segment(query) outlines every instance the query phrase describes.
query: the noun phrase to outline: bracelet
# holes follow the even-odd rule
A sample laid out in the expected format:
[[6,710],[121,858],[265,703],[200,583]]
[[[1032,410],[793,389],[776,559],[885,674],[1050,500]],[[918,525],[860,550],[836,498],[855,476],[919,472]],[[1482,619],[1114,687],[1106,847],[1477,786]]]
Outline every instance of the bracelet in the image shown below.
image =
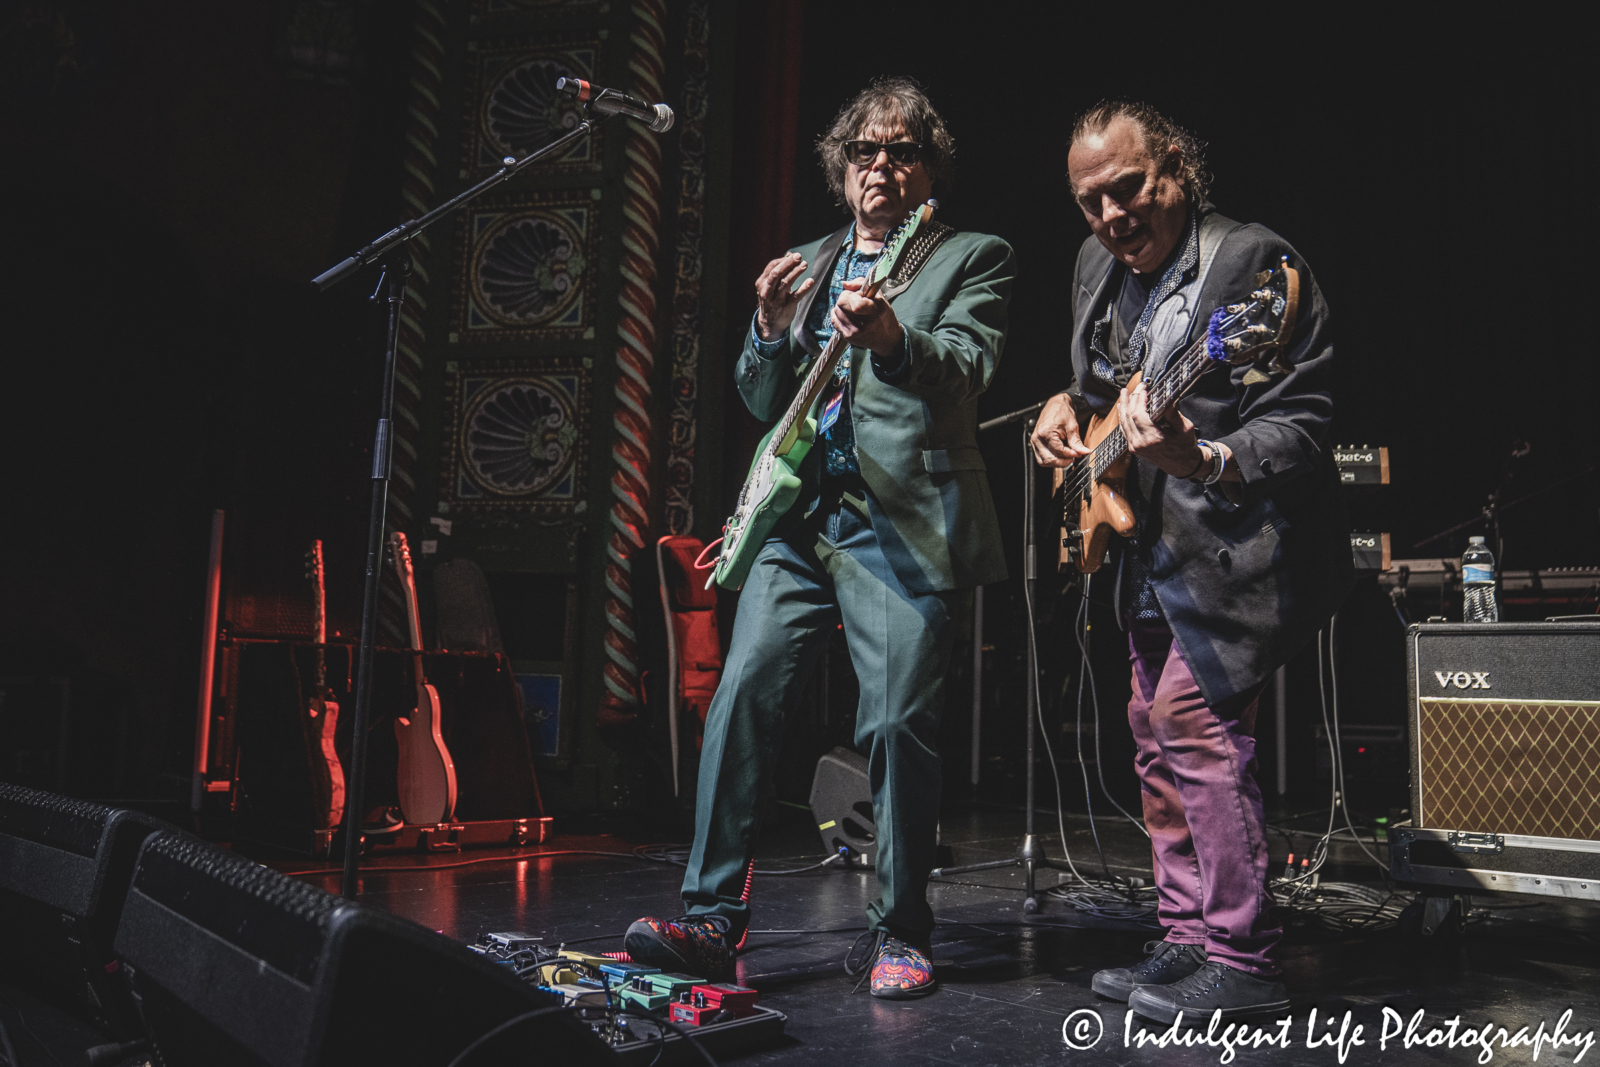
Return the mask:
[[[1203,451],[1193,469],[1181,478],[1183,480],[1190,480],[1204,466],[1208,463]],[[1208,442],[1201,441],[1197,441],[1197,445],[1204,445]]]
[[1201,439],[1196,443],[1207,448],[1212,452],[1211,469],[1207,476],[1202,480],[1202,484],[1206,486],[1214,485],[1221,480],[1226,464],[1226,457],[1218,445],[1213,442]]

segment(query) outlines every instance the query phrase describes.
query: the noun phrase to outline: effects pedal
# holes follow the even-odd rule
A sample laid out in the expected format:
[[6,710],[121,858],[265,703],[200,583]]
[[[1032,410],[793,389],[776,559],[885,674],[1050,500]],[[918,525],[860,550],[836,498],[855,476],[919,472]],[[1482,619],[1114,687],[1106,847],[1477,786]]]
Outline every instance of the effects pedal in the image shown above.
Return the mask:
[[666,1008],[679,999],[680,993],[691,992],[695,986],[704,984],[704,979],[683,974],[667,973],[653,973],[634,976],[621,991],[621,997],[624,1001],[644,1010],[654,1011]]
[[753,1014],[759,993],[754,989],[730,984],[695,985],[691,990],[680,992],[679,1002],[672,1005],[672,1021],[701,1026],[728,1018],[738,1018]]

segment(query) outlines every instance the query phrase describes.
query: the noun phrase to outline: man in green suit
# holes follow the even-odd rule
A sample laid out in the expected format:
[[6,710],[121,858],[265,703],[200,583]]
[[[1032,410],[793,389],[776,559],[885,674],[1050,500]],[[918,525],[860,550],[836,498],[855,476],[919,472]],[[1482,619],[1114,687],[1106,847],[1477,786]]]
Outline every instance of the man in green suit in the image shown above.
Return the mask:
[[687,914],[677,919],[642,918],[628,930],[625,946],[635,960],[707,977],[728,969],[750,919],[743,895],[761,801],[781,740],[784,715],[796,701],[830,630],[842,623],[861,688],[855,744],[867,754],[877,833],[878,899],[867,908],[874,944],[859,966],[870,969],[873,995],[892,998],[919,997],[935,988],[927,953],[934,920],[925,892],[935,853],[941,777],[936,742],[960,590],[1005,578],[1000,531],[976,439],[976,406],[1001,357],[1014,264],[1010,246],[993,236],[956,232],[936,222],[912,240],[883,289],[871,299],[860,292],[893,230],[950,176],[954,142],[922,90],[906,79],[880,79],[847,104],[817,146],[830,186],[853,219],[838,231],[771,262],[756,281],[757,310],[735,373],[740,394],[756,417],[772,421],[784,414],[809,366],[835,331],[851,343],[813,409],[818,436],[800,471],[807,489],[757,556],[744,586],[723,679],[708,714],[699,780],[695,838],[682,891]]

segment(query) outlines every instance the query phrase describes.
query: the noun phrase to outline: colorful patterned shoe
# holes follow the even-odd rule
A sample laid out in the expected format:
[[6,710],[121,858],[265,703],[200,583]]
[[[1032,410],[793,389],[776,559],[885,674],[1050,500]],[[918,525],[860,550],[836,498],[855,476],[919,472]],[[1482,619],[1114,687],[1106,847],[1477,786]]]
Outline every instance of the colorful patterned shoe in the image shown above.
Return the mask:
[[[932,993],[936,987],[931,963],[926,954],[903,941],[879,931],[872,931],[857,940],[857,946],[867,935],[874,939],[872,952],[861,965],[853,967],[849,957],[854,955],[854,946],[846,961],[846,974],[856,975],[867,971],[870,975],[870,991],[873,996],[888,999],[913,999]],[[865,966],[870,960],[870,970]]]
[[731,936],[731,921],[720,915],[695,915],[666,920],[650,917],[641,918],[630,926],[625,936],[625,949],[634,962],[661,967],[664,971],[704,975],[713,979],[731,972],[737,939]]

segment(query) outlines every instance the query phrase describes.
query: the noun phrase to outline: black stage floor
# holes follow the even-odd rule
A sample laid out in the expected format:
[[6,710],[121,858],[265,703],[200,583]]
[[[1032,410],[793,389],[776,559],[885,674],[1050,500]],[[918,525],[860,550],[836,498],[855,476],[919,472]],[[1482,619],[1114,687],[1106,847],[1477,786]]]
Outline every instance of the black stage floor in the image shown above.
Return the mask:
[[[1020,869],[980,871],[933,884],[931,899],[940,924],[932,947],[940,991],[920,1001],[895,1004],[852,991],[841,964],[876,888],[870,872],[824,869],[796,875],[757,877],[752,894],[756,932],[739,960],[739,979],[789,1018],[786,1043],[740,1058],[750,1064],[876,1063],[1031,1064],[1090,1058],[1120,1062],[1219,1062],[1223,1049],[1123,1048],[1123,1006],[1098,999],[1089,989],[1094,970],[1138,958],[1151,930],[1089,916],[1051,899],[1035,917],[1023,915]],[[1309,1011],[1317,1009],[1319,1039],[1329,1016],[1366,1028],[1344,1062],[1374,1062],[1386,1005],[1406,1018],[1425,1008],[1418,1036],[1459,1016],[1459,1033],[1486,1025],[1552,1030],[1570,1007],[1566,1034],[1600,1029],[1600,909],[1535,903],[1526,898],[1474,898],[1488,908],[1454,943],[1423,950],[1389,930],[1346,935],[1301,918],[1291,926],[1284,961],[1293,1002],[1289,1050],[1268,1046],[1238,1051],[1239,1058],[1272,1063],[1339,1064],[1337,1048],[1305,1046]],[[617,828],[610,833],[559,833],[543,850],[589,849],[619,853],[618,859],[576,854],[397,873],[368,872],[362,884],[363,900],[467,942],[488,931],[520,930],[554,943],[579,941],[589,951],[618,950],[626,924],[645,913],[677,914],[681,868],[635,859],[632,847],[660,841]],[[944,815],[942,833],[958,864],[1004,858],[1014,852],[1024,820],[1022,810],[972,807]],[[765,834],[757,869],[788,869],[816,861],[820,845],[804,813],[791,811]],[[1121,876],[1149,876],[1148,848],[1140,832],[1121,820],[1101,818],[1098,824],[1110,869]],[[1404,1037],[1390,1040],[1386,1055],[1421,1062],[1477,1063],[1481,1047],[1400,1047]],[[1082,1008],[1097,1013],[1106,1030],[1093,1050],[1074,1050],[1063,1041],[1063,1023]],[[1348,840],[1336,847],[1329,877],[1383,884],[1377,871]],[[1087,875],[1101,873],[1086,817],[1067,816],[1074,860]],[[1572,1061],[1580,1047],[1544,1045],[1539,1061]],[[384,862],[455,864],[484,857],[461,854]],[[1528,1062],[1530,1048],[1496,1049],[1496,1061]],[[1274,838],[1275,870],[1291,848],[1281,833]],[[337,892],[338,878],[331,875],[311,880]],[[1054,811],[1038,815],[1038,830],[1054,822]],[[1048,850],[1059,855],[1059,836],[1051,832]],[[1310,829],[1319,821],[1310,816],[1292,824]],[[1300,852],[1315,834],[1294,839]],[[1061,877],[1047,870],[1044,886]]]
[[[1298,1065],[1382,1062],[1483,1063],[1481,1046],[1403,1045],[1403,1034],[1378,1049],[1387,1006],[1407,1021],[1424,1010],[1415,1037],[1457,1022],[1456,1037],[1488,1025],[1552,1034],[1569,1008],[1565,1038],[1600,1029],[1600,909],[1542,903],[1526,898],[1474,898],[1476,919],[1457,941],[1422,949],[1393,930],[1341,933],[1299,914],[1290,925],[1284,960],[1293,1003],[1288,1045],[1238,1049],[1231,1059],[1223,1047],[1124,1047],[1124,1006],[1098,999],[1089,989],[1094,970],[1136,960],[1152,930],[1090,916],[1050,899],[1036,917],[1023,914],[1020,869],[987,870],[934,883],[930,896],[940,922],[932,947],[940,991],[921,1001],[894,1003],[853,992],[841,964],[876,888],[871,872],[825,869],[754,880],[755,931],[738,965],[740,982],[758,988],[763,1003],[788,1015],[785,1042],[739,1057],[741,1064],[1058,1064],[1070,1062],[1195,1064],[1245,1062]],[[663,839],[628,829],[623,821],[570,821],[540,850],[383,857],[372,864],[432,868],[366,872],[361,899],[468,943],[484,932],[515,930],[595,951],[618,950],[625,925],[645,913],[677,914],[681,868],[639,860],[632,849]],[[101,1039],[18,990],[0,989],[0,1002],[23,1064],[83,1064],[83,1049]],[[1023,820],[1021,810],[969,806],[944,814],[943,836],[959,864],[1004,858],[1016,848]],[[759,850],[758,869],[789,869],[818,860],[819,844],[805,813],[782,808]],[[1132,826],[1102,817],[1098,828],[1109,866],[1117,875],[1149,877],[1148,846]],[[1383,885],[1375,869],[1349,841],[1338,844],[1327,877]],[[1086,875],[1101,873],[1086,817],[1066,817],[1074,859]],[[1348,1011],[1347,1041],[1360,1025],[1363,1045],[1306,1047],[1311,1010],[1316,1009],[1316,1038],[1336,1037]],[[1573,1062],[1584,1046],[1545,1042],[1537,1062]],[[1495,1046],[1492,1063],[1531,1063],[1532,1048]],[[1286,859],[1291,840],[1279,833],[1273,839],[1275,865]],[[1062,1034],[1070,1016],[1074,1043],[1084,1045],[1103,1026],[1092,1048],[1074,1049]],[[307,880],[337,893],[339,876],[326,873]],[[537,856],[571,849],[615,853],[615,858],[583,854]],[[1158,1036],[1164,1028],[1135,1021],[1135,1030]],[[1291,823],[1309,830],[1320,822],[1314,815]],[[1039,830],[1054,822],[1054,811],[1039,814]],[[1059,835],[1050,833],[1048,851],[1059,856]],[[1297,853],[1315,838],[1313,834],[1294,839]],[[308,864],[274,863],[281,870],[307,869]],[[1600,1063],[1600,1050],[1577,1062]],[[526,1063],[543,1062],[531,1047]]]

